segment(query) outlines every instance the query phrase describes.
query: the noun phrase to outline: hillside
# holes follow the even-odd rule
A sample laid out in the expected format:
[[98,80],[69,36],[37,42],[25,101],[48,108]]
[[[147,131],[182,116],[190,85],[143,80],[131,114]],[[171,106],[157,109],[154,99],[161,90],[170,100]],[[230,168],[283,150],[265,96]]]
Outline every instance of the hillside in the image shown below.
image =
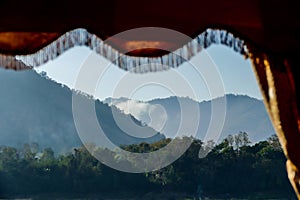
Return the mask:
[[[81,142],[76,131],[73,119],[72,110],[72,92],[68,88],[45,78],[41,76],[34,71],[24,71],[18,72],[0,69],[0,91],[1,95],[0,102],[0,145],[6,145],[21,148],[24,143],[38,143],[42,148],[49,147],[53,148],[57,152],[62,153],[71,151],[73,147],[81,146]],[[144,141],[152,143],[165,137],[158,133],[148,138],[139,138],[133,137],[141,134],[139,129],[130,128],[131,135],[124,133],[117,125],[113,118],[112,111],[117,118],[126,121],[133,119],[131,115],[126,115],[116,108],[112,108],[107,105],[97,101],[95,103],[96,113],[102,127],[109,138],[117,145],[139,143]],[[157,133],[156,131],[148,127],[143,126],[144,130]],[[135,122],[138,126],[142,126],[140,122],[134,119]]]

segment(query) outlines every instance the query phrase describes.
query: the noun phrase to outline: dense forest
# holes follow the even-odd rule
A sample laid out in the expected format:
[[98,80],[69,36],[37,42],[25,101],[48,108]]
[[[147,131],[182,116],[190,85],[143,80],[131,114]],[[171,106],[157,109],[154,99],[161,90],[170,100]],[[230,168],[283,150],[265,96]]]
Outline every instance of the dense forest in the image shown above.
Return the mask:
[[[219,198],[277,198],[296,199],[287,177],[285,166],[285,158],[279,144],[277,136],[273,136],[264,141],[251,145],[247,133],[241,132],[236,135],[230,135],[219,144],[211,142],[204,144],[199,140],[194,139],[189,149],[175,162],[167,167],[154,172],[139,174],[132,174],[118,171],[110,168],[100,162],[89,153],[84,146],[76,149],[71,153],[63,155],[55,155],[51,148],[40,150],[38,144],[26,144],[20,149],[4,146],[0,147],[0,198],[33,197],[45,199],[54,197],[75,198],[89,197],[99,199],[106,199],[106,197],[114,197],[146,199],[178,199],[182,196],[196,199],[200,197]],[[134,152],[147,152],[154,151],[168,144],[171,139],[165,139],[152,144],[143,143],[136,145],[122,146],[126,150]],[[209,152],[204,158],[199,157],[199,149]],[[98,151],[106,151],[99,147]],[[113,154],[112,159],[116,159]],[[187,138],[177,139],[182,140]]]

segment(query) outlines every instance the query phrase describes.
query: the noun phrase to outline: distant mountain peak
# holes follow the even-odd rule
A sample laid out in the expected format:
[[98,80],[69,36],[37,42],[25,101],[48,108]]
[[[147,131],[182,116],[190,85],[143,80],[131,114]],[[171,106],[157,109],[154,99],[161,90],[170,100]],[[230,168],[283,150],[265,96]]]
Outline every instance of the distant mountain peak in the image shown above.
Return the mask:
[[[158,98],[145,102],[139,101],[135,101],[125,98],[115,99],[111,98],[109,102],[122,110],[126,110],[127,113],[130,113],[139,120],[145,122],[147,124],[151,123],[154,119],[159,118],[163,113],[167,114],[167,121],[163,128],[160,131],[168,137],[171,137],[179,126],[180,122],[175,116],[180,116],[180,103],[185,102],[185,105],[198,105],[202,120],[200,120],[200,125],[198,136],[201,140],[205,135],[204,131],[208,128],[210,120],[212,102],[220,100],[225,97],[218,97],[209,101],[198,102],[188,97],[181,97],[171,96],[166,98]],[[230,134],[235,134],[244,131],[248,133],[253,142],[257,142],[265,139],[274,134],[274,130],[267,114],[262,100],[257,99],[246,95],[232,94],[226,94],[226,114],[225,123],[221,135],[221,139]],[[165,110],[160,113],[154,113],[150,110],[153,110],[155,106],[159,106]],[[143,110],[136,111],[130,107],[142,107]],[[154,123],[151,127],[157,130],[157,129]],[[139,105],[143,103],[143,107]]]

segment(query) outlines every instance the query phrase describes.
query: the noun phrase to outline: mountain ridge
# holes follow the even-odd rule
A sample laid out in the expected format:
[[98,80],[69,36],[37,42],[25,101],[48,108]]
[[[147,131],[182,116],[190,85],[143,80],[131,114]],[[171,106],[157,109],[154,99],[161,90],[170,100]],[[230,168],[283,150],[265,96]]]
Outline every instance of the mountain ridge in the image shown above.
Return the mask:
[[[221,96],[213,98],[210,100],[202,100],[200,101],[187,96],[172,96],[159,98],[155,98],[147,100],[130,99],[126,97],[123,96],[121,97],[116,98],[112,97],[108,97],[102,100],[99,100],[106,104],[108,104],[112,102],[113,101],[120,101],[131,100],[140,102],[145,103],[150,102],[156,100],[164,100],[172,98],[176,98],[187,99],[200,103],[210,102],[210,101],[214,100],[225,97],[223,96]],[[238,97],[236,96],[243,97],[248,97],[248,98],[260,101],[263,101],[263,99],[259,99],[255,97],[250,96],[245,94],[240,94],[228,93],[224,95],[228,97],[233,96]]]
[[[242,131],[247,132],[254,143],[265,139],[275,133],[268,115],[265,109],[263,101],[256,98],[245,95],[227,94],[226,96],[226,114],[224,127],[220,138],[223,139],[230,134],[236,134]],[[191,104],[199,104],[200,113],[207,118],[212,117],[211,109],[212,103],[221,100],[225,97],[219,97],[215,98],[210,101],[204,101],[198,102],[188,97],[181,97],[171,96],[167,98],[160,98],[148,101],[147,102],[143,101],[130,100],[125,98],[118,99],[108,98],[103,101],[109,105],[113,104],[122,110],[126,110],[126,113],[130,113],[130,106],[134,106],[136,104],[141,104],[150,105],[147,107],[158,105],[163,106],[171,120],[161,132],[168,137],[174,129],[174,126],[178,128],[179,120],[173,117],[181,113],[177,107],[180,107],[178,99],[186,105]],[[139,113],[137,114],[131,110],[131,114],[141,121],[149,125],[149,111],[153,108],[148,108],[148,110],[146,109],[144,114]],[[204,118],[199,124],[199,126],[205,127],[196,134],[201,136],[200,139],[203,139],[205,134],[203,130],[207,130],[208,128],[209,120]],[[128,108],[126,109],[126,101]],[[157,130],[153,125],[152,127]]]
[[[81,146],[82,144],[75,127],[72,111],[72,92],[69,88],[64,87],[60,84],[43,77],[32,70],[17,72],[8,70],[0,69],[0,91],[2,95],[0,99],[0,145],[6,145],[21,148],[26,143],[38,143],[42,148],[51,147],[57,152],[62,153],[71,151],[75,147]],[[118,119],[122,120],[133,119],[134,117],[130,115],[126,115],[116,108],[109,107],[99,101],[95,101],[80,93],[74,93],[86,99],[95,102],[95,107],[98,120],[108,134],[106,136],[117,145],[132,144],[143,142],[155,142],[165,137],[150,127],[142,126],[154,134],[149,138],[138,138],[133,136],[141,134],[137,131],[131,129],[132,133],[128,134],[118,127],[114,119],[112,114],[116,115]],[[139,121],[135,119],[135,123],[139,125]],[[101,120],[106,122],[101,124]]]
[[[63,152],[69,151],[75,146],[81,145],[81,141],[76,132],[73,120],[72,112],[71,99],[72,92],[94,101],[98,110],[114,110],[123,119],[131,119],[136,124],[143,127],[148,126],[152,132],[157,132],[157,140],[168,136],[174,134],[179,123],[178,119],[171,120],[172,123],[167,124],[163,132],[151,125],[155,122],[164,123],[164,118],[168,114],[174,118],[178,109],[178,101],[175,107],[176,100],[180,99],[189,104],[201,104],[200,109],[202,116],[210,116],[211,101],[216,101],[223,97],[219,97],[210,101],[201,101],[200,103],[188,97],[171,97],[154,99],[150,101],[139,101],[143,104],[136,110],[140,116],[136,116],[128,110],[122,109],[115,102],[114,107],[108,107],[113,98],[107,98],[102,102],[84,93],[70,89],[66,86],[56,82],[46,77],[46,74],[39,75],[34,71],[27,71],[17,72],[0,69],[0,91],[2,95],[0,111],[0,144],[14,144],[11,146],[21,146],[25,143],[32,142],[38,142],[43,147],[53,146]],[[261,100],[245,95],[226,94],[227,108],[227,113],[230,117],[225,119],[225,132],[222,138],[229,134],[235,134],[241,131],[249,132],[250,138],[255,142],[262,140],[275,133]],[[103,121],[102,126],[106,127],[109,133],[110,128],[106,125],[115,126],[116,124],[112,118],[114,113],[109,113],[107,118],[103,118],[100,122]],[[130,135],[123,135],[120,140],[110,138],[116,143],[120,145],[123,139],[128,145],[130,137],[134,142],[148,141],[146,140],[138,140]],[[135,103],[138,102],[124,98],[114,99],[120,103],[128,101]],[[209,121],[205,120],[198,125],[205,128]],[[116,128],[113,132],[122,133],[121,128]],[[173,99],[174,105],[167,107]],[[159,114],[166,107],[164,115]],[[149,116],[149,109],[151,109],[153,116]],[[142,134],[138,131],[134,135],[139,136]],[[204,133],[200,132],[197,134],[203,137]],[[98,112],[97,117],[102,119]],[[145,120],[141,117],[143,116],[148,118]],[[152,124],[148,122],[152,119]],[[18,133],[22,135],[17,137]],[[150,139],[149,142],[155,141]]]

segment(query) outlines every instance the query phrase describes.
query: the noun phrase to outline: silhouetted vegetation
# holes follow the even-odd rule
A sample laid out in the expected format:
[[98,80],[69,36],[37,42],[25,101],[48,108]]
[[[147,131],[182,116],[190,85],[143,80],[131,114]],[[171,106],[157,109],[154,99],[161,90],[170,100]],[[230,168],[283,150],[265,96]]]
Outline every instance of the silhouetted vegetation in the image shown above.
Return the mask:
[[[50,147],[40,151],[37,144],[25,145],[20,149],[4,146],[0,147],[0,198],[17,197],[55,196],[72,198],[73,197],[103,197],[107,196],[134,197],[140,198],[155,194],[169,193],[184,194],[188,197],[194,198],[202,196],[214,198],[227,198],[236,197],[251,198],[255,197],[266,198],[278,197],[295,198],[285,170],[285,159],[276,136],[272,136],[268,140],[251,145],[246,133],[242,132],[234,136],[229,136],[219,144],[215,145],[211,142],[204,144],[199,140],[193,140],[192,144],[182,157],[172,164],[158,171],[141,174],[131,174],[114,170],[101,163],[88,152],[85,147],[78,148],[69,154],[56,156]],[[123,146],[126,150],[134,152],[148,152],[157,150],[169,143],[171,139],[166,139],[152,144],[143,143],[136,145]],[[210,151],[204,158],[199,158],[199,149]],[[98,147],[97,151],[107,151]],[[175,140],[184,140],[188,138],[183,138]],[[112,159],[116,159],[112,154]]]

